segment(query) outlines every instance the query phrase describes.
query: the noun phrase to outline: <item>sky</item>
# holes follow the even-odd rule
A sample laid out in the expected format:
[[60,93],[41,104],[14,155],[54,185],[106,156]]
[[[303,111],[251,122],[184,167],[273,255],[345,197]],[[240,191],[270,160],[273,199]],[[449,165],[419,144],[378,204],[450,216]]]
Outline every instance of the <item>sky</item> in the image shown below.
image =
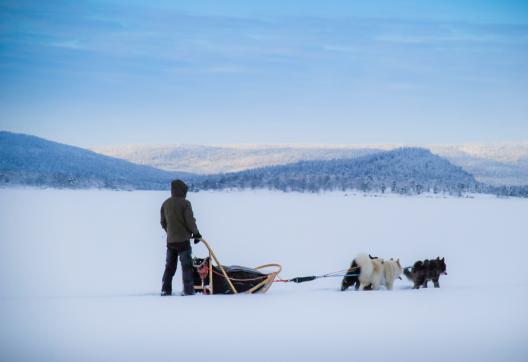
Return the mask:
[[528,141],[528,1],[444,0],[313,1],[309,0],[223,1],[8,1],[0,0],[0,130],[32,134],[52,140],[84,147],[133,144],[252,144],[315,143],[319,144],[392,143],[430,144]]

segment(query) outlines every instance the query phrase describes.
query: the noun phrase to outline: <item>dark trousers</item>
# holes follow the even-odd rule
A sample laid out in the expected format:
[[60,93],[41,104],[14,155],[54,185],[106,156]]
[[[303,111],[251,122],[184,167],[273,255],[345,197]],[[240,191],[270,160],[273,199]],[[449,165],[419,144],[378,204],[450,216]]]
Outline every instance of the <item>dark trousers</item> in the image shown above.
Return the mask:
[[162,281],[162,291],[172,293],[172,281],[177,269],[177,261],[179,257],[182,267],[183,290],[185,294],[193,294],[193,281],[192,256],[192,251],[190,247],[183,250],[177,247],[171,245],[167,245],[165,268]]

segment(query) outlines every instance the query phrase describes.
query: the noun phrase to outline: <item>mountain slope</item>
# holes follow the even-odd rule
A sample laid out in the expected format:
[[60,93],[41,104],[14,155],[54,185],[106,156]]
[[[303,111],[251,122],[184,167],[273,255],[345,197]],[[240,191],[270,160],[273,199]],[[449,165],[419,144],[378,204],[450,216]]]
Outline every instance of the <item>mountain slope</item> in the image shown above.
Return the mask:
[[[178,170],[201,174],[207,174],[223,172],[236,172],[255,168],[288,164],[303,160],[316,160],[349,159],[398,148],[404,145],[387,144],[383,145],[255,145],[203,146],[191,145],[99,147],[93,151],[134,162],[167,170]],[[422,145],[416,147],[423,147],[461,167],[475,176],[478,181],[493,185],[528,185],[528,143],[501,143],[503,144],[443,145]]]
[[[409,194],[428,192],[447,192],[460,195],[466,192],[483,192],[506,196],[528,196],[528,186],[488,186],[477,181],[470,173],[425,149],[415,148],[403,148],[390,151],[355,149],[354,158],[303,161],[277,166],[265,167],[225,174],[198,175],[160,170],[149,166],[139,165],[79,148],[45,140],[37,137],[0,131],[0,187],[22,185],[45,187],[70,188],[149,189],[167,189],[170,181],[175,178],[182,178],[195,189],[260,188],[301,191],[340,190],[354,189],[365,191],[388,191]],[[358,156],[365,152],[367,156]],[[284,152],[288,153],[289,149],[285,148]]]
[[472,175],[457,166],[425,149],[415,148],[402,148],[394,150],[382,152],[353,159],[347,159],[320,161],[303,161],[287,165],[268,167],[228,174],[211,176],[196,185],[196,187],[206,189],[241,188],[269,188],[287,191],[291,190],[306,191],[358,189],[365,191],[384,191],[389,189],[393,192],[406,193],[420,193],[425,191],[458,193],[479,191],[481,186]]
[[102,188],[159,189],[167,189],[169,181],[176,177],[180,177],[188,180],[192,178],[192,174],[164,171],[148,166],[134,164],[127,161],[102,155],[80,148],[54,142],[33,136],[0,131],[0,185],[26,185],[77,188],[95,187]]
[[140,164],[148,165],[167,170],[180,170],[200,174],[207,174],[229,172],[236,172],[250,169],[291,163],[303,160],[326,160],[342,158],[355,158],[380,151],[384,149],[368,148],[362,146],[341,148],[337,146],[293,146],[289,145],[281,146],[254,145],[218,146],[188,145],[163,146],[144,146],[103,147],[91,148],[96,152],[114,157],[125,159]]

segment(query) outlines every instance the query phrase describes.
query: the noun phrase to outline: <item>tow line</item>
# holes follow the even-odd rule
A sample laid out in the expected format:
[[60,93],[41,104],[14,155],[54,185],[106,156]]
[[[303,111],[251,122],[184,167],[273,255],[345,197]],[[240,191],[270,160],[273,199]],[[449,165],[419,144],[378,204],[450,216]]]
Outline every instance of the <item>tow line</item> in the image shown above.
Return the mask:
[[[340,277],[355,276],[359,276],[361,273],[347,273],[352,270],[359,269],[359,267],[355,267],[353,268],[343,269],[330,273],[319,275],[297,277],[290,279],[276,279],[272,282],[289,283],[287,282],[301,283],[323,278]],[[412,267],[406,267],[401,269],[407,269]],[[346,271],[346,273],[342,273]]]
[[288,283],[289,282],[297,283],[301,283],[323,278],[339,277],[354,276],[358,276],[361,274],[357,273],[347,273],[343,274],[343,272],[348,271],[355,269],[359,269],[356,267],[354,268],[344,269],[340,270],[330,273],[319,275],[305,276],[292,278],[290,279],[275,279],[274,282]]

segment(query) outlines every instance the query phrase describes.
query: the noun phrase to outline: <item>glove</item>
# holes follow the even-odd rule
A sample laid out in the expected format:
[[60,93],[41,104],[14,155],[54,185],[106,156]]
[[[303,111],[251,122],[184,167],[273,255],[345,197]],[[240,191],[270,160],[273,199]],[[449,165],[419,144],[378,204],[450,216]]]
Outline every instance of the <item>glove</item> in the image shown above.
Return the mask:
[[194,245],[195,244],[199,243],[202,237],[203,236],[199,233],[195,233],[197,234],[193,234],[194,241]]

